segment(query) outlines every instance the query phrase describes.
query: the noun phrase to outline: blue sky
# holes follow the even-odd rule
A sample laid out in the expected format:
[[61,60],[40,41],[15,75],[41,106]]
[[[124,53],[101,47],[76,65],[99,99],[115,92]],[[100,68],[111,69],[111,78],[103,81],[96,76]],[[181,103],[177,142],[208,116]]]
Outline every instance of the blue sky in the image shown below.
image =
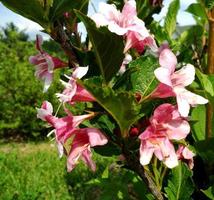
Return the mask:
[[[13,22],[18,26],[20,30],[21,30],[25,29],[28,34],[29,34],[31,39],[34,39],[36,34],[41,34],[40,30],[42,30],[42,27],[35,23],[21,16],[16,14],[9,10],[0,3],[0,26],[5,26],[6,23]],[[192,16],[184,11],[190,4],[195,2],[195,0],[180,0],[181,4],[181,8],[177,19],[179,24],[182,25],[187,25],[194,24],[194,21]],[[159,16],[155,15],[154,17],[156,21],[162,21],[163,18],[166,14],[168,6],[171,1],[172,0],[164,0],[164,6]],[[98,2],[105,0],[92,0],[96,8],[98,4]],[[90,14],[93,13],[93,9],[90,5],[89,12]],[[80,26],[80,31],[82,31],[84,35],[84,29],[83,26]],[[48,36],[44,34],[43,33],[43,37],[48,38]]]

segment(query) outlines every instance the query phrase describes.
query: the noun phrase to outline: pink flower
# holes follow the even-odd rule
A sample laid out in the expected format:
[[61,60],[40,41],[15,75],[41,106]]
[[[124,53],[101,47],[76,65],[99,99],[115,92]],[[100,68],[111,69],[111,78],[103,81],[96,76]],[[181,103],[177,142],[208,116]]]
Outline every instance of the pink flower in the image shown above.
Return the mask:
[[186,86],[190,85],[193,81],[195,77],[195,67],[190,64],[188,64],[176,72],[175,69],[177,62],[176,56],[174,55],[170,49],[166,48],[160,52],[159,58],[159,62],[161,66],[154,71],[156,78],[161,82],[157,88],[153,93],[151,96],[152,97],[167,98],[165,97],[175,96],[178,104],[178,109],[180,113],[183,117],[187,117],[190,109],[190,104],[191,106],[195,106],[198,104],[204,104],[208,103],[208,100],[185,89]]
[[179,145],[179,147],[176,153],[178,157],[179,160],[186,160],[188,163],[189,168],[192,169],[193,169],[194,165],[194,162],[193,157],[196,155],[186,147],[182,145]]
[[65,103],[66,102],[72,103],[77,101],[81,101],[86,102],[95,101],[95,99],[88,91],[78,84],[76,80],[79,79],[80,79],[87,73],[88,69],[88,67],[77,67],[74,71],[71,77],[68,77],[69,81],[68,83],[62,81],[62,83],[65,87],[63,93],[58,93],[56,94],[57,96],[60,100],[61,101]]
[[75,135],[72,143],[70,152],[69,153],[67,161],[67,167],[68,171],[71,171],[75,167],[78,162],[79,158],[81,158],[85,164],[89,166],[93,172],[94,171],[96,170],[96,166],[94,162],[92,161],[91,156],[91,147],[97,146],[104,145],[108,142],[107,138],[97,129],[93,128],[83,128],[85,129],[81,129],[75,130],[73,134]]
[[79,129],[78,126],[81,122],[92,117],[93,114],[84,115],[78,116],[73,116],[67,111],[68,115],[62,118],[58,118],[52,115],[53,110],[52,106],[49,102],[45,101],[40,109],[37,109],[37,117],[43,120],[48,122],[52,126],[53,126],[55,130],[57,146],[59,151],[60,156],[62,156],[64,151],[64,147],[63,146],[69,138],[72,138],[72,142],[67,161],[67,168],[70,172],[76,165],[80,157],[94,172],[96,168],[95,163],[91,160],[91,150],[90,148],[95,146],[104,145],[108,142],[107,138],[96,128],[87,128]]
[[108,29],[112,32],[122,36],[122,35],[126,36],[127,39],[124,51],[124,53],[128,51],[129,48],[136,48],[139,53],[140,53],[144,50],[144,46],[148,46],[152,48],[153,49],[157,50],[157,47],[155,43],[154,39],[146,28],[144,22],[137,17],[136,4],[135,0],[127,0],[121,12],[116,9],[115,5],[111,5],[101,2],[99,5],[99,13],[97,13],[91,17],[95,22],[97,26],[97,27],[104,26],[108,26]]
[[37,34],[36,41],[36,47],[39,52],[40,53],[34,56],[30,56],[29,61],[31,64],[36,65],[35,68],[36,68],[35,75],[37,78],[43,81],[44,81],[44,92],[47,91],[47,90],[51,84],[53,77],[53,71],[58,68],[61,68],[67,66],[67,63],[66,63],[62,61],[58,58],[50,56],[47,52],[44,52],[41,46],[42,46],[43,41],[42,36],[38,35]]
[[60,155],[62,156],[63,152],[62,150],[63,150],[62,146],[67,140],[69,138],[73,135],[73,133],[76,129],[80,123],[87,119],[91,118],[93,115],[93,113],[91,114],[82,115],[78,116],[74,116],[69,112],[67,110],[67,114],[69,114],[65,117],[59,118],[52,115],[53,109],[52,105],[48,101],[44,101],[40,109],[37,109],[37,117],[49,123],[54,129],[55,134],[56,136],[56,140]]
[[173,144],[172,144],[166,136],[160,134],[160,136],[150,125],[139,137],[140,141],[141,139],[140,152],[140,163],[143,165],[148,165],[150,162],[153,154],[161,161],[163,161],[165,165],[169,168],[172,168],[177,166],[178,165],[178,161]]
[[178,163],[176,153],[175,155],[175,150],[170,140],[180,140],[186,138],[186,137],[190,131],[190,127],[187,121],[182,118],[179,113],[176,106],[171,105],[166,103],[161,105],[156,108],[153,115],[150,119],[150,124],[142,134],[139,137],[141,141],[140,154],[140,161],[142,165],[148,165],[154,153],[157,158],[162,161],[170,168],[176,167]]

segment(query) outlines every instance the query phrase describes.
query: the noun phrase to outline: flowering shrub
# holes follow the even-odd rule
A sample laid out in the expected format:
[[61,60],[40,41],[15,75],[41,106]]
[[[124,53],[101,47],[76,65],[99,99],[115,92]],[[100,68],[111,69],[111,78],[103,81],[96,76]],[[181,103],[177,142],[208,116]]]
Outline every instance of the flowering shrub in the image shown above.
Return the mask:
[[[198,56],[197,45],[192,42],[193,47],[189,44],[194,34],[192,28],[179,36],[174,35],[176,26],[176,16],[179,9],[179,0],[172,1],[163,28],[156,22],[151,22],[152,14],[159,11],[162,1],[137,1],[133,0],[121,1],[112,1],[116,4],[100,3],[98,12],[91,16],[87,16],[88,1],[81,0],[76,3],[65,0],[55,0],[42,2],[35,0],[29,2],[25,8],[12,0],[8,1],[4,0],[4,4],[25,16],[39,23],[52,38],[61,45],[62,49],[68,57],[68,61],[63,61],[46,53],[42,49],[42,36],[37,36],[36,47],[40,54],[30,57],[30,61],[36,68],[36,76],[44,82],[44,92],[48,89],[53,78],[54,70],[58,68],[69,68],[66,72],[64,80],[61,81],[65,88],[56,94],[64,110],[65,116],[57,117],[57,112],[53,115],[53,108],[50,102],[44,101],[41,108],[37,108],[38,113],[37,117],[48,123],[52,128],[60,156],[64,154],[67,158],[67,168],[70,172],[76,167],[80,159],[94,171],[96,166],[92,159],[92,149],[101,154],[105,151],[107,156],[120,155],[121,166],[133,171],[144,180],[148,189],[156,199],[164,199],[164,195],[169,199],[191,199],[191,195],[195,198],[202,194],[194,189],[202,186],[193,184],[192,171],[194,164],[194,158],[197,154],[201,156],[205,163],[208,155],[200,152],[201,146],[209,144],[213,139],[205,140],[205,129],[198,131],[198,126],[202,126],[197,116],[204,113],[204,105],[214,100],[213,75],[205,75],[203,71],[205,59],[202,52]],[[210,12],[206,5],[201,8],[200,3],[190,5],[187,10],[198,17],[198,26],[207,19],[199,15],[195,10],[205,14]],[[88,34],[85,42],[81,42],[77,25],[80,21],[84,23]],[[84,106],[82,113],[77,115],[71,111],[83,101]],[[211,178],[202,192],[208,196],[211,189],[205,190],[213,184]],[[198,38],[202,39],[205,35],[197,33],[198,27],[196,26],[196,33]],[[209,155],[214,155],[213,149]],[[187,50],[191,47],[193,52]],[[213,166],[211,161],[208,165]],[[187,57],[184,52],[188,52]]]

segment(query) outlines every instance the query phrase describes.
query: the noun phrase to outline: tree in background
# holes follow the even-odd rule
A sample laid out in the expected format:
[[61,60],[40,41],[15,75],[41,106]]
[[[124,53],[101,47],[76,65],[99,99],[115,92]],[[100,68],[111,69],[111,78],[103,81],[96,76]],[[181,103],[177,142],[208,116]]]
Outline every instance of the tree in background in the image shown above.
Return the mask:
[[[35,70],[33,66],[28,63],[29,56],[36,53],[34,42],[28,40],[29,36],[23,31],[19,31],[17,27],[12,23],[11,23],[1,29],[0,36],[1,34],[0,41],[0,93],[0,137],[8,138],[9,137],[22,139],[39,138],[38,136],[46,136],[47,132],[41,122],[35,118],[36,110],[32,107],[39,107],[43,98],[55,99],[54,89],[58,86],[54,85],[48,94],[44,94],[41,89],[42,87],[41,83],[34,77]],[[45,46],[56,50],[56,45],[52,48],[54,42],[47,41]],[[60,75],[56,74],[56,78]]]

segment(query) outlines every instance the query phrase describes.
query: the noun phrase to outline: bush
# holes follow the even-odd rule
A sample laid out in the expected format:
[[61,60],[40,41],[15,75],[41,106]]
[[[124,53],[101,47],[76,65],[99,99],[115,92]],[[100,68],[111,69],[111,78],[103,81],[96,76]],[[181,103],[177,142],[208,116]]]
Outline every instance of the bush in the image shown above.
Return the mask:
[[[49,90],[47,94],[42,93],[42,85],[34,76],[34,67],[29,64],[28,60],[29,56],[37,54],[34,46],[34,42],[25,41],[19,40],[19,31],[12,34],[8,34],[12,31],[10,25],[8,25],[6,33],[0,41],[0,103],[0,137],[6,137],[4,138],[12,137],[28,139],[32,139],[39,138],[38,136],[46,136],[47,132],[44,128],[42,122],[36,118],[36,107],[40,107],[43,100],[46,99],[56,102],[56,98],[54,92],[59,85],[53,84]],[[59,78],[59,74],[56,74],[55,79]],[[53,42],[46,42],[51,46]]]

